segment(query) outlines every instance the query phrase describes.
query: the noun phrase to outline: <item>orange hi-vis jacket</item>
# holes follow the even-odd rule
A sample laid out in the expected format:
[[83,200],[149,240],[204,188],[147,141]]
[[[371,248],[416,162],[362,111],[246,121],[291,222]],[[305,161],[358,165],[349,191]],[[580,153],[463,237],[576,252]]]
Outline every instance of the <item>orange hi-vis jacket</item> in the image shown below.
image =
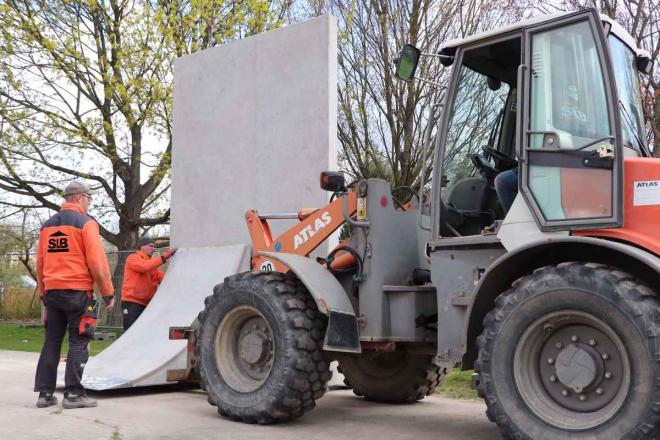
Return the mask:
[[137,251],[129,256],[126,261],[122,290],[121,300],[137,303],[146,306],[150,302],[163,278],[165,274],[157,268],[164,263],[163,258],[159,257],[150,258],[147,254],[141,251]]
[[81,207],[72,203],[65,203],[59,212],[46,221],[41,229],[37,249],[36,265],[39,290],[42,296],[49,290],[67,289],[85,291],[92,291],[95,282],[99,288],[102,296],[111,297],[114,293],[108,262],[99,234],[99,227],[95,220],[85,214]]

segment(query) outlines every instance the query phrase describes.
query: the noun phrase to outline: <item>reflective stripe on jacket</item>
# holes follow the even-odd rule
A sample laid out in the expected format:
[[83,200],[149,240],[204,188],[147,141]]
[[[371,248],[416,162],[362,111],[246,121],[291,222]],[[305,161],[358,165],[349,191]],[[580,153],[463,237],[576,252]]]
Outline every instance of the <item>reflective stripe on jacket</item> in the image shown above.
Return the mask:
[[124,272],[121,300],[137,303],[146,306],[150,302],[163,278],[165,274],[157,268],[164,262],[160,256],[151,258],[142,251],[137,251],[129,256],[126,261]]
[[89,291],[93,290],[95,282],[99,288],[102,296],[112,296],[114,292],[108,263],[99,233],[99,227],[95,220],[85,214],[80,206],[70,203],[65,203],[59,212],[44,223],[40,232],[37,250],[36,265],[40,292],[42,296],[49,290],[67,289]]

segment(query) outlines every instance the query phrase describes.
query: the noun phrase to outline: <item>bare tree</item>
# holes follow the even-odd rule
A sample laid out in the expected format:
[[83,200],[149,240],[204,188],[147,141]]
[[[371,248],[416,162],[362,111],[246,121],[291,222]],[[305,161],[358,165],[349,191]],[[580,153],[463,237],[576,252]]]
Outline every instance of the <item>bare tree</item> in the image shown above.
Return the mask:
[[[337,16],[340,29],[339,37],[338,134],[340,149],[340,164],[347,173],[354,177],[379,177],[389,180],[396,196],[405,201],[429,179],[434,148],[429,148],[424,158],[424,135],[429,123],[433,134],[439,113],[430,111],[434,105],[442,101],[449,70],[442,66],[437,58],[423,56],[417,75],[436,84],[430,84],[423,81],[402,82],[394,76],[394,61],[400,48],[407,43],[417,46],[426,54],[436,54],[443,42],[455,38],[460,38],[505,22],[512,16],[518,17],[521,10],[508,8],[510,2],[461,1],[413,0],[312,0],[308,2],[309,14],[328,12]],[[419,182],[419,175],[425,167],[425,182]]]

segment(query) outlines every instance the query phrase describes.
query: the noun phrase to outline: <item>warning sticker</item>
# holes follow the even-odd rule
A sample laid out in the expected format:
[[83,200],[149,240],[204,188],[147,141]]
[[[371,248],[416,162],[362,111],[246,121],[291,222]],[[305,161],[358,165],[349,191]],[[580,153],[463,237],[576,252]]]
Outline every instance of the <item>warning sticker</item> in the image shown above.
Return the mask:
[[652,181],[634,181],[634,195],[633,206],[660,205],[660,180],[656,180]]

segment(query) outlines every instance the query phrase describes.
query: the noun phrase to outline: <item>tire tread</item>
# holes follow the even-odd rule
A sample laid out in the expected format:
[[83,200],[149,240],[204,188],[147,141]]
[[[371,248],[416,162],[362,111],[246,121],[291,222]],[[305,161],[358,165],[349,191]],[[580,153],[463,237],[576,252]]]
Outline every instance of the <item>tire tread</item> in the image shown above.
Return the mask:
[[[649,287],[640,283],[630,274],[619,269],[600,264],[585,262],[566,262],[551,266],[542,267],[512,283],[512,287],[498,296],[495,301],[495,308],[490,311],[484,320],[484,332],[477,338],[478,356],[473,370],[481,375],[477,391],[478,395],[484,399],[487,406],[486,414],[489,420],[497,424],[504,438],[511,439],[528,439],[529,437],[518,428],[506,414],[498,400],[495,388],[490,378],[490,355],[494,348],[494,340],[503,317],[508,316],[519,303],[530,295],[536,288],[559,278],[566,280],[587,279],[594,286],[608,286],[615,295],[615,300],[641,319],[644,324],[648,347],[652,352],[656,364],[660,362],[660,352],[656,337],[660,332],[660,301],[657,294]],[[654,372],[655,377],[652,403],[640,423],[622,438],[626,440],[646,440],[658,438],[658,428],[660,424],[660,368],[656,366]]]
[[246,423],[269,424],[289,421],[314,408],[316,400],[324,395],[331,375],[328,364],[321,355],[325,328],[325,323],[314,301],[304,286],[295,276],[272,272],[263,272],[256,271],[242,273],[225,278],[224,283],[215,286],[213,295],[206,298],[204,310],[199,313],[200,336],[197,340],[196,352],[202,356],[205,351],[201,345],[203,340],[201,333],[205,328],[205,321],[213,311],[214,307],[229,290],[246,288],[253,291],[262,290],[265,295],[271,295],[286,315],[288,324],[281,327],[285,331],[290,333],[295,346],[287,347],[286,354],[287,376],[273,386],[272,397],[264,402],[259,402],[254,409],[246,410],[226,404],[222,398],[222,385],[211,380],[204,359],[200,359],[200,372],[202,387],[207,391],[209,403],[217,408],[219,414],[235,421]]

